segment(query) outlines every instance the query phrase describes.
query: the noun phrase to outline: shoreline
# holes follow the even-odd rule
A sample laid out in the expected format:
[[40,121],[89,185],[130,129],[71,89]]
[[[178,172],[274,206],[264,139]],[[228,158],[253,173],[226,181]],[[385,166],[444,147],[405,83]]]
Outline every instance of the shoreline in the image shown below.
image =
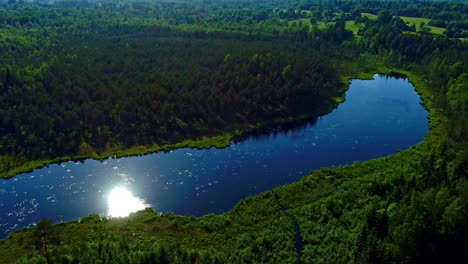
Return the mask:
[[[421,103],[428,112],[429,134],[443,119],[434,111],[429,102],[430,98],[424,90],[422,78],[411,72],[399,69],[395,69],[381,65],[376,65],[377,70],[366,72],[360,72],[353,74],[341,76],[340,80],[342,87],[337,90],[338,94],[328,100],[326,110],[317,110],[313,113],[286,118],[283,118],[254,125],[247,125],[243,128],[234,128],[219,135],[212,136],[199,139],[186,139],[177,143],[160,146],[156,144],[152,146],[136,146],[126,149],[105,152],[101,154],[94,153],[90,155],[67,156],[51,159],[32,161],[28,162],[5,173],[0,173],[0,180],[8,180],[25,173],[29,173],[35,170],[47,167],[54,164],[58,164],[71,161],[75,162],[84,161],[89,159],[101,161],[111,158],[118,158],[149,155],[154,153],[163,152],[184,148],[198,149],[200,150],[214,148],[222,149],[230,146],[235,138],[246,134],[252,132],[271,127],[281,125],[286,125],[290,123],[306,121],[310,119],[317,118],[331,113],[338,105],[346,100],[346,92],[349,88],[351,81],[355,79],[364,80],[372,80],[375,74],[390,75],[388,76],[397,75],[400,77],[407,78],[421,99]],[[427,133],[425,137],[419,144],[425,141]]]
[[[161,146],[156,144],[152,146],[135,146],[127,149],[107,151],[101,154],[94,153],[89,155],[66,156],[50,159],[31,161],[27,162],[23,165],[10,170],[8,172],[0,173],[0,180],[8,180],[25,173],[29,173],[35,170],[47,167],[51,165],[72,161],[76,162],[91,159],[101,161],[111,158],[119,158],[135,156],[142,156],[160,152],[165,152],[177,149],[185,148],[198,149],[200,150],[205,149],[216,148],[220,149],[225,148],[231,145],[234,139],[248,133],[275,126],[284,125],[295,122],[301,122],[326,115],[333,111],[339,104],[345,101],[345,94],[349,87],[351,80],[356,79],[367,79],[366,77],[362,78],[351,76],[342,76],[340,82],[342,87],[337,90],[337,95],[328,99],[326,108],[322,109],[317,109],[312,113],[295,116],[294,117],[282,118],[253,125],[246,125],[240,128],[234,125],[232,129],[226,131],[219,135],[210,136],[197,139],[186,139],[180,142]],[[371,73],[370,78],[371,80],[374,73]]]

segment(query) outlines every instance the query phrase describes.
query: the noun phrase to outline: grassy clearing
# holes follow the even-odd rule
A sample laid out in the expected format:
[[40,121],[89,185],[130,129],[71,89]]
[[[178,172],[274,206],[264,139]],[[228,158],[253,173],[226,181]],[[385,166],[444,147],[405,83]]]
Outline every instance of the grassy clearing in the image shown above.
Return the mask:
[[288,26],[292,26],[295,22],[297,24],[302,23],[302,25],[310,25],[311,27],[310,19],[308,18],[301,18],[299,19],[289,20],[288,22]]
[[[424,18],[408,17],[400,16],[400,17],[406,24],[411,25],[415,24],[416,26],[416,30],[419,31],[421,30],[421,22],[425,23],[427,27],[427,24],[432,20]],[[442,35],[445,30],[444,28],[429,26],[428,26],[433,34],[437,34]],[[371,20],[375,20],[377,19],[377,15],[372,14],[368,13],[361,13],[361,16],[366,17]]]
[[315,26],[319,29],[324,29],[329,25],[331,25],[335,23],[333,22],[326,22],[318,21],[316,24],[316,25],[312,25],[309,18],[300,18],[302,19],[297,19],[288,21],[288,26],[292,26],[294,24],[298,25],[299,24],[305,25],[309,26],[310,31]]
[[373,20],[377,20],[377,15],[376,15],[369,13],[361,13],[361,16],[366,17],[369,19]]
[[354,21],[350,20],[352,21],[346,21],[345,28],[345,29],[350,31],[354,33],[353,34],[354,36],[358,36],[357,34],[360,28],[361,28],[365,25],[361,24],[363,25],[356,25]]
[[427,26],[431,29],[431,33],[436,34],[443,35],[446,29],[437,27],[429,26]]
[[424,18],[408,17],[404,17],[402,16],[400,17],[406,24],[411,25],[415,24],[416,26],[416,30],[419,31],[421,30],[421,23],[425,23],[427,27],[428,26],[433,34],[438,34],[442,35],[445,30],[444,28],[429,26],[428,25],[428,23],[432,20]]
[[418,27],[420,23],[424,23],[427,24],[431,21],[430,19],[422,18],[412,17],[408,17],[400,16],[400,18],[408,24],[416,24]]
[[[421,22],[425,23],[430,30],[430,32],[434,34],[443,35],[445,28],[435,27],[427,25],[431,20],[426,18],[406,17],[400,17],[406,24],[410,26],[414,24],[416,25],[416,30],[421,32]],[[353,32],[354,35],[357,36],[357,31],[363,26],[356,25],[354,21],[350,20],[346,22],[346,29]],[[292,26],[295,23],[301,23],[304,25],[309,25],[311,28],[310,18],[302,18],[288,21],[288,26]],[[327,22],[317,21],[317,29],[324,29],[328,25],[334,24],[334,22]],[[367,13],[361,13],[361,16],[366,17],[372,20],[376,20],[378,16],[373,14]]]
[[[346,30],[352,31],[354,35],[357,36],[358,30],[364,26],[362,25],[356,25],[354,21],[350,20],[351,21],[346,21],[346,25],[345,26]],[[288,26],[292,26],[295,22],[296,24],[300,23],[303,25],[308,25],[312,30],[313,25],[310,23],[310,19],[306,18],[302,18],[300,19],[299,19],[288,21]],[[326,28],[327,26],[335,24],[335,22],[325,22],[319,21],[316,23],[316,27],[321,30]]]

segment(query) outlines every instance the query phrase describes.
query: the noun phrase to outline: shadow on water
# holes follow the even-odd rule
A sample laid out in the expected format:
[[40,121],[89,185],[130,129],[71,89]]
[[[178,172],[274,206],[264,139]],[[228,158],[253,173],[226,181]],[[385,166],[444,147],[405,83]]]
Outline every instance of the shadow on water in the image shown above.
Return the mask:
[[391,72],[388,74],[377,74],[381,79],[382,77],[386,79],[395,79],[399,80],[397,79],[407,80],[408,77],[404,74],[396,72]]
[[304,119],[290,122],[265,128],[247,132],[233,138],[233,143],[241,143],[250,140],[262,140],[270,138],[271,136],[276,137],[274,136],[282,135],[286,136],[292,133],[298,133],[302,131],[308,127],[314,127],[317,123],[318,118],[312,118],[310,119]]
[[[301,131],[305,128],[310,127],[314,127],[320,117],[315,118],[303,119],[281,124],[243,133],[240,135],[233,138],[233,143],[241,143],[250,140],[262,140],[267,139],[272,136],[274,137],[280,135],[286,136],[291,133],[296,133]],[[397,79],[408,80],[407,76],[403,74],[395,72],[391,72],[388,74],[377,74],[378,78],[393,79]],[[396,104],[400,104],[407,108],[407,103],[403,100],[392,99],[392,102]]]
[[291,220],[294,226],[294,230],[296,235],[295,238],[295,246],[299,263],[301,263],[301,259],[303,247],[304,247],[301,235],[299,226],[296,221],[292,218],[292,216],[288,214],[287,210],[280,204],[278,198],[275,198],[275,200],[280,209],[285,215],[287,217]]

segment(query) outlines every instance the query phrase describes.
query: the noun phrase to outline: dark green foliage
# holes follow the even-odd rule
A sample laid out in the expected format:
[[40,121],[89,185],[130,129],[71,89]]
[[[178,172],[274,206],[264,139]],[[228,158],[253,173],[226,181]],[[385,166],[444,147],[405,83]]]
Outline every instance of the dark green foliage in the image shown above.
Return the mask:
[[[340,91],[340,79],[374,71],[406,73],[415,85],[430,113],[431,130],[421,144],[392,156],[336,168],[318,170],[299,181],[241,201],[230,211],[221,215],[210,214],[200,218],[176,216],[170,213],[159,215],[151,209],[136,213],[125,219],[102,219],[97,215],[86,216],[79,221],[54,225],[44,222],[34,229],[22,229],[0,243],[0,253],[5,262],[36,263],[84,263],[439,263],[453,263],[467,258],[468,190],[467,111],[468,93],[467,44],[460,41],[413,30],[396,16],[426,17],[447,28],[449,37],[459,37],[465,29],[467,4],[418,1],[302,1],[233,1],[228,0],[199,3],[174,3],[128,2],[118,11],[115,2],[104,2],[98,6],[90,2],[65,1],[53,6],[32,4],[24,9],[12,1],[1,12],[0,27],[0,170],[6,171],[29,160],[123,149],[137,145],[166,144],[188,138],[199,138],[246,126],[310,114],[316,115],[330,109]],[[298,224],[304,245],[302,256],[298,262],[293,222],[281,212],[278,202]],[[35,252],[31,246],[48,234],[59,234],[62,242],[45,249],[42,242]],[[358,38],[353,39],[343,20],[351,20],[360,25]],[[332,22],[321,30],[303,24],[299,19]],[[376,20],[360,17],[363,12],[379,14]]]
[[[220,259],[219,253],[209,250],[190,250],[175,246],[163,246],[158,243],[148,246],[129,245],[124,237],[116,239],[104,239],[90,243],[68,246],[55,251],[51,254],[49,263],[58,264],[124,264],[167,264],[172,263],[176,264],[205,263],[222,263]],[[18,263],[25,264],[35,264],[44,263],[44,258],[40,257],[30,259],[23,259]]]
[[392,15],[390,11],[386,10],[383,10],[378,12],[378,22],[383,23],[390,23],[392,19]]
[[59,244],[60,241],[58,232],[56,228],[52,225],[52,220],[46,219],[42,219],[37,225],[35,229],[33,234],[36,248],[39,252],[42,252],[47,262],[50,263],[49,251],[52,246]]

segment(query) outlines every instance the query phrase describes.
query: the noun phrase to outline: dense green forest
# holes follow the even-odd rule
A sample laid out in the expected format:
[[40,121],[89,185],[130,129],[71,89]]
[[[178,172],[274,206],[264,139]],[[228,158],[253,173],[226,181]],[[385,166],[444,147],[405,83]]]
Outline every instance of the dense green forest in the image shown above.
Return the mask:
[[[296,37],[294,31],[278,37],[245,33],[239,29],[206,31],[212,26],[190,25],[177,26],[165,18],[158,19],[152,18],[168,11],[151,6],[140,15],[134,15],[134,7],[126,9],[121,13],[113,9],[80,7],[66,8],[41,8],[28,6],[17,10],[6,10],[1,40],[2,65],[0,76],[2,80],[1,93],[0,162],[2,175],[11,176],[25,168],[34,168],[40,161],[72,156],[108,156],[136,146],[156,146],[209,136],[217,136],[236,129],[243,129],[284,119],[321,114],[332,108],[335,103],[333,97],[340,88],[338,73],[330,59],[320,54],[330,50],[330,45],[317,40],[289,42]],[[332,43],[350,35],[337,36],[332,32],[325,32]]]
[[[468,70],[467,27],[468,5],[462,1],[314,1],[248,0],[162,1],[9,1],[0,3],[0,174],[5,177],[60,159],[144,153],[189,140],[205,139],[201,144],[190,140],[194,147],[223,146],[233,134],[279,122],[325,114],[341,101],[349,77],[369,78],[373,72],[405,74],[415,86],[429,112],[431,130],[422,143],[388,157],[331,169],[319,169],[301,180],[241,201],[229,212],[197,218],[158,213],[149,209],[121,219],[106,219],[94,214],[76,221],[54,225],[45,220],[36,228],[19,230],[0,242],[0,259],[6,263],[423,263],[456,262],[468,258],[468,130]],[[299,226],[304,246],[298,257],[293,222],[281,209],[285,210]],[[429,24],[409,25],[402,17],[416,18]],[[433,28],[443,28],[439,34]]]

